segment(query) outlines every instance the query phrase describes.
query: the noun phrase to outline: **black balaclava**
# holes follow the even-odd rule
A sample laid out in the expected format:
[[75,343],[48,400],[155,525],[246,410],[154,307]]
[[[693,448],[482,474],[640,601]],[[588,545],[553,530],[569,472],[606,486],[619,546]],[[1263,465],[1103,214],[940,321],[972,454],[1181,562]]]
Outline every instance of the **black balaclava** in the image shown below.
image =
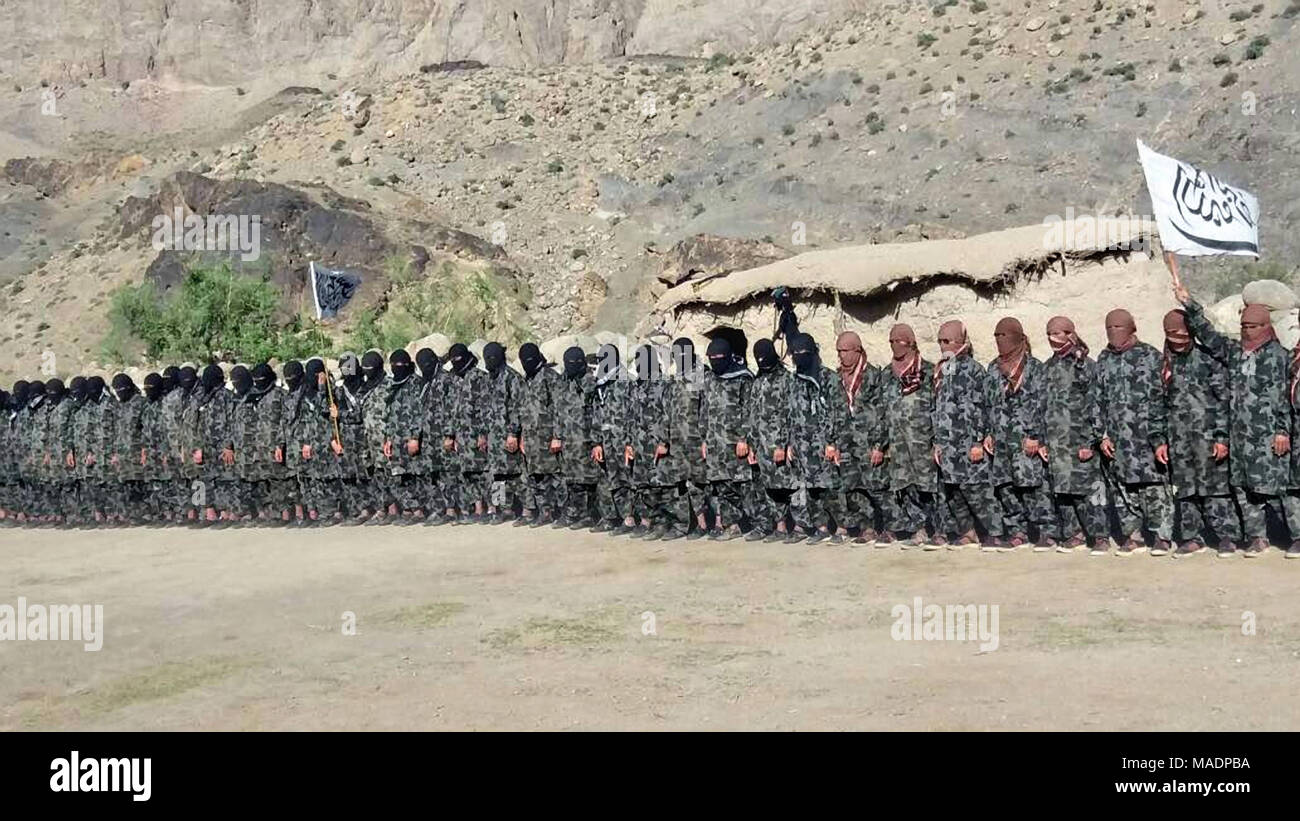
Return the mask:
[[30,385],[28,391],[27,407],[34,410],[45,402],[45,386],[43,382],[39,380],[33,380]]
[[657,381],[661,376],[661,370],[659,358],[654,348],[649,345],[642,345],[637,348],[634,354],[634,367],[637,381],[650,382]]
[[188,394],[194,387],[197,381],[197,373],[194,367],[188,365],[183,367],[178,371],[177,380],[177,385],[184,393]]
[[236,365],[231,371],[230,376],[230,380],[236,396],[242,399],[246,397],[252,388],[252,377],[250,372],[245,365]]
[[47,404],[56,405],[66,396],[66,389],[64,383],[56,378],[48,380],[45,384],[46,400]]
[[449,352],[448,357],[451,363],[453,372],[458,376],[462,376],[475,366],[476,362],[476,358],[463,343],[456,343],[451,348]]
[[321,389],[318,383],[318,375],[325,372],[324,362],[318,358],[313,358],[308,360],[304,367],[304,373],[303,382],[306,394],[313,395]]
[[679,376],[688,375],[694,372],[697,365],[693,341],[686,337],[682,337],[675,340],[672,344],[674,373]]
[[563,357],[564,369],[564,375],[570,379],[579,379],[587,373],[586,357],[584,352],[580,347],[574,346],[566,350]]
[[137,393],[138,389],[130,376],[124,373],[117,373],[112,380],[112,390],[115,397],[121,402],[126,402],[133,398]]
[[520,362],[524,370],[527,377],[531,377],[547,364],[546,360],[538,347],[535,343],[530,342],[520,346],[519,353]]
[[69,384],[69,393],[75,403],[79,405],[85,402],[86,396],[86,377],[78,375],[71,380]]
[[30,383],[25,380],[17,380],[13,385],[12,391],[10,395],[10,408],[15,412],[22,409],[26,404],[30,390]]
[[105,389],[105,383],[102,377],[97,375],[87,378],[85,385],[86,401],[97,403],[102,399]]
[[363,377],[361,388],[362,392],[367,392],[381,383],[385,376],[383,356],[378,352],[373,350],[365,353],[361,361],[361,366]]
[[276,378],[274,371],[267,362],[263,362],[256,365],[252,370],[251,374],[253,383],[254,391],[259,394],[265,393],[273,388]]
[[283,364],[282,373],[286,387],[290,391],[294,391],[301,387],[303,383],[305,371],[302,362],[295,360],[291,360]]
[[706,351],[706,355],[709,362],[709,366],[715,375],[721,376],[730,372],[735,366],[735,362],[729,342],[725,338],[719,337],[710,341]]
[[811,336],[805,333],[798,333],[789,338],[789,348],[797,373],[806,376],[813,376],[821,365],[816,343]]
[[160,400],[164,393],[164,376],[155,372],[151,372],[145,378],[143,382],[143,387],[146,398],[153,403]]
[[358,391],[362,383],[361,364],[355,354],[349,352],[342,355],[340,359],[340,371],[345,387],[354,394]]
[[782,367],[780,358],[776,352],[772,339],[763,338],[758,340],[753,347],[754,354],[760,374],[771,373]]
[[206,392],[211,393],[223,387],[225,382],[225,375],[223,370],[219,366],[214,363],[206,366],[202,372],[201,383]]
[[483,359],[485,368],[489,374],[497,375],[506,364],[506,352],[504,347],[498,342],[490,342],[483,348]]
[[176,388],[178,384],[179,368],[174,365],[169,365],[160,373],[162,395],[166,395]]
[[10,394],[2,388],[0,388],[0,412],[9,411],[9,406]]
[[597,354],[597,358],[595,375],[598,385],[602,385],[617,377],[619,372],[620,358],[618,348],[612,344],[603,344]]
[[422,376],[426,379],[433,379],[435,376],[441,363],[436,354],[432,349],[426,347],[419,350],[415,356],[415,360]]
[[408,353],[403,349],[397,349],[390,354],[389,362],[391,371],[394,381],[398,383],[405,382],[414,372],[414,365]]

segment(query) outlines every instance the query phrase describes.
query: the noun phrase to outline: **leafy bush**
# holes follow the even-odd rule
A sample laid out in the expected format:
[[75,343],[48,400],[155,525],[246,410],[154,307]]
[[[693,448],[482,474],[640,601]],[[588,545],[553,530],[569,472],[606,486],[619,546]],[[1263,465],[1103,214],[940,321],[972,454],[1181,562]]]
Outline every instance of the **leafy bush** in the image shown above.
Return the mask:
[[299,317],[285,323],[278,318],[279,293],[267,278],[239,274],[225,264],[215,267],[190,267],[183,282],[165,297],[158,294],[152,282],[122,286],[112,293],[109,312],[110,329],[100,347],[106,361],[125,364],[139,359],[204,362],[221,359],[258,362],[268,358],[328,353],[333,346],[327,336],[312,324],[304,327]]

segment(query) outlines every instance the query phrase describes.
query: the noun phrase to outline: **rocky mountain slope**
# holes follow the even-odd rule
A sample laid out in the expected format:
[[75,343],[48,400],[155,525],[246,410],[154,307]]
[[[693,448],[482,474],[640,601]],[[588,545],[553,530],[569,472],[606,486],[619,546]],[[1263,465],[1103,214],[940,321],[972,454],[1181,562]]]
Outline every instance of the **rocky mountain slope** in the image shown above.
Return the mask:
[[[14,324],[0,335],[0,369],[31,367],[47,349],[80,364],[95,358],[107,294],[115,284],[140,280],[156,254],[141,240],[121,237],[115,209],[129,196],[151,197],[174,174],[187,170],[217,180],[321,187],[366,204],[374,220],[416,220],[473,235],[498,248],[527,282],[532,330],[540,337],[599,328],[631,332],[667,286],[661,274],[688,256],[677,244],[701,234],[754,242],[768,259],[818,248],[960,236],[1034,223],[1050,215],[1150,213],[1133,140],[1207,167],[1260,196],[1263,261],[1188,264],[1190,281],[1215,298],[1251,279],[1292,276],[1300,246],[1300,59],[1297,1],[1227,2],[1064,0],[1007,2],[774,4],[750,3],[655,3],[529,3],[551,25],[606,13],[634,23],[610,50],[580,37],[523,39],[529,54],[450,49],[408,57],[366,41],[370,28],[331,18],[353,57],[318,57],[272,46],[254,30],[243,53],[222,55],[217,34],[167,48],[232,72],[181,71],[168,61],[122,70],[132,81],[52,75],[0,86],[0,158],[35,156],[64,163],[45,173],[17,165],[0,191],[0,299]],[[419,3],[381,4],[413,31],[432,14]],[[505,4],[453,4],[482,31]],[[785,6],[797,11],[765,29],[760,24]],[[197,13],[181,2],[168,5],[173,20]],[[93,17],[65,32],[94,30]],[[439,65],[440,58],[487,63]],[[43,64],[23,62],[28,77]]]

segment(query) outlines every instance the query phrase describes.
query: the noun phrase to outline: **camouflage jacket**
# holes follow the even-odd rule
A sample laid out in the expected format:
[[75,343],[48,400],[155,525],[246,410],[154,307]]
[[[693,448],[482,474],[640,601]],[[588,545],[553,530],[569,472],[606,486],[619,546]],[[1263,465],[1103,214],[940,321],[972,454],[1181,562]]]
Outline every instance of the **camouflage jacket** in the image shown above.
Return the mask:
[[166,442],[162,422],[163,407],[161,398],[157,400],[146,399],[141,414],[141,431],[142,445],[147,452],[147,460],[143,468],[143,478],[147,480],[159,480],[175,478],[177,466],[170,458],[165,446]]
[[379,470],[388,462],[383,453],[383,445],[387,438],[387,413],[386,400],[389,378],[386,377],[368,390],[360,391],[357,396],[364,433],[364,462],[370,470]]
[[111,430],[107,430],[103,422],[106,407],[110,401],[116,401],[106,397],[102,397],[97,400],[88,399],[76,406],[72,413],[72,436],[77,465],[76,475],[81,480],[96,483],[106,481],[109,474],[108,454],[105,449]]
[[1167,416],[1163,383],[1160,375],[1162,354],[1149,344],[1138,342],[1129,349],[1119,354],[1108,348],[1099,353],[1097,362],[1104,433],[1114,445],[1115,457],[1108,465],[1114,480],[1129,484],[1166,482],[1167,470],[1156,461],[1155,450],[1159,445],[1167,444]]
[[[318,479],[337,478],[337,462],[329,445],[333,437],[333,424],[329,415],[329,399],[327,393],[319,387],[313,390],[304,385],[285,395],[281,411],[280,435],[286,443],[284,456],[288,474]],[[310,446],[310,458],[304,460],[301,448],[305,445]]]
[[704,430],[704,440],[707,450],[705,461],[708,481],[749,481],[753,476],[746,457],[738,457],[735,451],[737,443],[751,440],[750,424],[749,393],[755,377],[747,370],[734,370],[720,377],[710,371],[705,375],[701,403],[701,414]]
[[1171,378],[1165,386],[1169,416],[1169,470],[1176,498],[1230,494],[1230,460],[1215,461],[1212,454],[1214,443],[1228,444],[1231,421],[1231,386],[1227,368],[1200,345],[1194,345],[1186,353],[1170,355]]
[[523,469],[523,455],[516,449],[513,453],[506,450],[506,439],[510,436],[519,437],[521,430],[519,417],[522,389],[522,377],[508,365],[503,365],[496,374],[485,373],[484,384],[484,421],[488,439],[488,469],[495,474],[520,474]]
[[524,443],[526,468],[528,473],[549,475],[560,471],[561,462],[559,453],[552,453],[549,448],[551,440],[558,437],[558,427],[554,401],[554,396],[562,379],[555,366],[549,363],[530,377],[526,377],[521,381],[518,408],[521,435]]
[[199,475],[208,480],[229,481],[239,478],[234,466],[227,466],[221,458],[222,450],[234,445],[230,432],[230,408],[233,398],[232,392],[222,387],[209,391],[197,385],[187,409],[188,420],[186,426],[192,433],[193,449],[202,451],[202,462]]
[[275,462],[275,450],[284,446],[282,417],[285,392],[273,386],[262,393],[250,392],[242,397],[231,396],[230,436],[234,443],[236,469],[240,478],[247,481],[264,481],[284,476],[283,463]]
[[627,442],[634,450],[634,458],[630,469],[631,481],[636,486],[666,486],[676,482],[666,457],[656,459],[655,452],[658,445],[668,445],[670,441],[670,420],[667,413],[671,392],[671,382],[661,378],[638,380],[628,385],[629,398],[626,434]]
[[[1052,356],[1043,365],[1044,382],[1045,438],[1049,451],[1047,466],[1052,491],[1060,494],[1089,495],[1103,491],[1099,445],[1103,432],[1097,364],[1090,357]],[[1079,461],[1079,450],[1091,449],[1094,455],[1087,461]]]
[[910,394],[904,395],[900,381],[890,368],[885,370],[881,393],[883,448],[887,454],[891,490],[898,491],[911,487],[927,492],[937,492],[938,476],[933,459],[933,427],[934,393],[932,389],[933,365],[922,359],[919,370],[921,385]]
[[141,463],[141,452],[146,446],[143,416],[147,399],[141,393],[136,393],[126,402],[114,401],[115,410],[113,414],[115,425],[110,460],[114,455],[117,460],[114,473],[119,481],[139,481],[147,477],[145,467]]
[[872,450],[884,447],[884,409],[881,398],[886,378],[892,378],[892,372],[866,365],[850,410],[845,395],[845,406],[849,414],[838,444],[841,454],[840,472],[843,488],[881,490],[889,486],[889,466],[886,462],[874,467],[870,461]]
[[939,448],[939,467],[942,482],[967,486],[991,482],[991,461],[988,456],[977,462],[971,461],[970,450],[992,432],[992,422],[986,373],[969,353],[964,353],[939,364],[943,376],[936,391],[932,414],[935,445]]
[[447,391],[451,377],[445,370],[437,370],[432,378],[427,378],[421,375],[416,376],[418,390],[415,399],[417,413],[421,416],[421,427],[424,433],[419,456],[420,472],[427,474],[437,473],[443,470],[447,458],[443,450],[443,429],[442,420],[446,412]]
[[1015,393],[1007,394],[1008,381],[995,360],[988,365],[986,383],[988,387],[992,437],[994,445],[990,466],[993,484],[997,486],[1008,484],[1021,488],[1041,487],[1046,479],[1046,465],[1040,455],[1025,455],[1023,441],[1029,439],[1045,442],[1046,410],[1045,373],[1043,363],[1026,353],[1020,387]]
[[[441,437],[428,435],[425,426],[428,421],[428,409],[422,397],[423,380],[414,374],[399,382],[389,379],[385,388],[385,432],[390,443],[391,456],[384,463],[390,475],[419,475],[427,473],[429,466],[421,451],[427,446],[442,447]],[[407,450],[410,440],[419,443],[419,451],[413,455]]]
[[562,441],[561,461],[563,476],[568,482],[591,483],[596,481],[598,465],[591,459],[590,452],[595,443],[590,434],[590,395],[594,387],[594,378],[589,375],[584,375],[574,380],[562,375],[556,382],[552,395],[557,437]]
[[19,411],[13,420],[13,440],[15,444],[18,464],[18,475],[24,482],[33,482],[40,481],[40,460],[43,435],[42,425],[44,413],[42,401],[34,407],[30,404]]
[[754,451],[762,481],[765,487],[773,489],[794,489],[799,487],[799,477],[792,467],[788,458],[780,463],[775,462],[773,456],[775,449],[785,450],[792,441],[790,413],[793,401],[794,377],[783,365],[769,372],[756,375],[750,387],[749,406],[751,437],[749,444]]
[[603,469],[607,477],[616,484],[625,485],[631,482],[631,469],[624,459],[624,447],[631,443],[631,425],[634,420],[631,414],[631,394],[633,383],[620,368],[617,374],[612,376],[603,384],[593,382],[590,394],[590,438],[603,447],[605,458]]
[[669,454],[661,463],[667,475],[678,481],[688,481],[699,484],[707,481],[708,467],[700,452],[704,437],[704,425],[702,411],[702,400],[707,377],[702,367],[695,365],[688,374],[674,376],[670,381],[670,387],[666,399],[670,435]]
[[454,453],[454,463],[460,472],[480,472],[489,470],[488,453],[478,447],[478,437],[488,435],[486,412],[489,375],[479,367],[473,367],[462,375],[451,374],[448,383],[446,402],[446,414],[443,420],[443,436],[454,438],[456,449]]
[[842,432],[848,428],[848,404],[838,374],[823,366],[811,377],[794,372],[788,407],[791,453],[787,456],[791,469],[802,487],[836,489],[840,487],[839,469],[834,462],[826,458],[825,450],[828,445],[838,446]]
[[[335,456],[332,449],[326,454],[326,461],[332,461],[331,473],[340,478],[354,480],[367,476],[367,458],[368,454],[361,398],[341,380],[334,384],[334,397],[339,411],[338,422],[343,452]],[[423,449],[427,460],[427,451],[440,451],[441,442],[436,442],[436,447],[430,446]]]
[[68,453],[74,453],[72,421],[77,402],[70,396],[64,396],[59,402],[47,408],[44,439],[44,452],[48,459],[45,469],[48,480],[55,482],[64,482],[76,480],[75,469],[67,467],[66,458]]
[[191,436],[185,425],[192,393],[176,387],[161,399],[159,413],[159,419],[162,438],[160,445],[168,453],[168,462],[175,467],[179,475],[190,478],[198,475],[198,466],[193,465],[191,451]]
[[1231,389],[1230,480],[1233,486],[1268,495],[1279,494],[1293,484],[1289,458],[1276,456],[1273,450],[1274,436],[1291,432],[1291,411],[1289,397],[1289,356],[1278,341],[1271,341],[1251,353],[1246,353],[1238,341],[1228,339],[1214,329],[1197,302],[1187,305],[1187,324],[1196,340],[1228,369]]

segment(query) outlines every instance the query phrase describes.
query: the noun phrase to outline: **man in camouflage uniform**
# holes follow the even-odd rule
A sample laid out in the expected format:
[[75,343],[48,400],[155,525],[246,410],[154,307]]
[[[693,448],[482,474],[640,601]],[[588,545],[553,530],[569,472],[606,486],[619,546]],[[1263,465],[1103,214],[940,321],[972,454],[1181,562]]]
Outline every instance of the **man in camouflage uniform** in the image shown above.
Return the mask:
[[448,499],[452,486],[448,484],[444,466],[444,454],[438,434],[442,429],[442,418],[444,413],[448,378],[436,353],[431,348],[421,348],[416,355],[418,394],[416,405],[421,418],[420,426],[428,440],[422,442],[417,458],[426,496],[424,509],[428,511],[426,524],[440,524],[448,521],[447,510],[456,504]]
[[383,452],[387,409],[385,404],[387,375],[384,369],[384,360],[380,352],[371,350],[365,353],[361,360],[362,379],[358,392],[365,435],[365,460],[369,470],[366,485],[367,508],[374,511],[369,523],[382,523],[387,517],[390,509],[395,510],[395,498],[391,491],[390,475],[385,467],[387,460]]
[[788,338],[789,350],[795,366],[788,412],[790,435],[786,456],[799,485],[792,499],[792,514],[801,533],[787,537],[787,543],[798,541],[802,535],[810,545],[829,539],[832,544],[841,544],[845,541],[846,522],[833,520],[836,511],[843,513],[843,506],[834,500],[842,491],[839,473],[840,454],[838,445],[842,433],[848,426],[847,400],[838,375],[822,365],[815,341],[809,334],[799,333]]
[[313,357],[305,364],[301,387],[291,396],[292,407],[286,428],[293,433],[287,450],[290,459],[297,462],[298,484],[306,517],[299,520],[300,527],[322,523],[332,523],[341,517],[336,482],[335,459],[330,455],[335,438],[330,412],[329,396],[325,386],[328,377],[322,360]]
[[13,457],[14,453],[14,445],[11,439],[10,427],[12,398],[9,392],[0,387],[0,526],[13,526],[15,522],[11,515],[12,510],[16,468]]
[[1094,555],[1104,555],[1109,541],[1106,511],[1106,486],[1097,452],[1103,435],[1103,425],[1096,363],[1088,357],[1088,347],[1078,336],[1073,321],[1058,315],[1050,320],[1045,329],[1054,354],[1043,366],[1045,438],[1039,449],[1046,449],[1048,471],[1057,521],[1057,552],[1066,553],[1085,546],[1092,538]]
[[163,495],[169,515],[176,521],[196,520],[197,512],[192,495],[198,490],[194,484],[198,479],[199,467],[192,462],[192,431],[185,426],[190,416],[189,408],[197,381],[197,375],[193,366],[185,365],[178,369],[175,388],[163,397],[160,410],[160,417],[163,446],[168,454],[168,462],[174,467],[175,477]]
[[483,349],[483,360],[487,377],[485,381],[485,423],[488,442],[488,470],[492,477],[490,488],[488,509],[489,523],[499,523],[513,519],[522,496],[523,456],[519,449],[520,428],[519,413],[521,376],[507,365],[505,348],[498,342],[489,342]]
[[[361,363],[355,353],[342,354],[339,361],[340,376],[335,385],[333,395],[338,410],[337,419],[341,440],[339,450],[332,447],[326,458],[334,457],[334,469],[339,478],[339,491],[344,513],[354,524],[363,521],[373,513],[369,508],[369,469],[367,465],[368,456],[361,393],[363,382]],[[431,468],[430,479],[435,484],[426,503],[431,516],[442,511],[443,502],[438,501],[436,468]],[[436,447],[421,447],[421,453],[427,463],[431,463],[431,454],[439,452]],[[431,389],[427,382],[421,386],[422,395]],[[426,421],[426,430],[431,429]]]
[[491,476],[489,469],[486,409],[487,373],[476,367],[477,359],[464,344],[457,343],[448,351],[451,369],[446,402],[447,413],[442,421],[443,447],[447,460],[456,464],[459,488],[457,506],[460,515],[459,523],[464,524],[482,521],[490,489]]
[[595,443],[591,435],[590,414],[590,395],[594,387],[594,379],[588,371],[585,354],[581,348],[574,346],[566,350],[563,357],[563,375],[556,385],[552,395],[556,437],[560,442],[561,470],[566,489],[564,511],[556,525],[573,529],[585,528],[591,525],[598,465],[590,456]]
[[141,436],[144,453],[144,463],[141,470],[144,493],[143,506],[143,517],[147,522],[165,524],[168,520],[164,493],[165,485],[174,475],[165,449],[162,428],[162,401],[164,397],[164,382],[161,373],[152,372],[146,375],[142,385],[145,401],[141,414]]
[[199,497],[203,503],[205,521],[208,525],[229,526],[234,519],[234,511],[238,502],[235,491],[238,475],[235,469],[233,443],[230,434],[230,414],[231,392],[225,388],[225,373],[217,364],[209,364],[204,368],[192,402],[188,406],[186,426],[191,432],[193,451],[190,457],[199,468]]
[[554,398],[562,378],[553,365],[547,362],[537,345],[530,342],[520,347],[519,356],[524,375],[521,385],[518,411],[526,484],[524,503],[524,515],[518,523],[539,526],[552,523],[562,514],[565,494],[562,477],[561,442],[559,437]]
[[750,420],[748,398],[753,375],[737,363],[729,343],[724,337],[711,340],[706,353],[710,370],[705,378],[700,410],[704,431],[701,453],[706,463],[710,505],[714,521],[709,537],[716,540],[728,540],[741,536],[741,520],[752,511],[753,478],[749,460]]
[[20,409],[16,422],[20,464],[19,475],[22,485],[22,492],[20,504],[20,521],[27,522],[39,521],[39,512],[44,505],[45,487],[40,472],[43,413],[45,386],[41,380],[34,380],[28,385],[26,402]]
[[37,512],[38,520],[48,525],[62,524],[65,515],[75,513],[75,483],[70,477],[65,458],[70,446],[70,414],[73,404],[68,400],[65,386],[61,380],[54,377],[45,383],[44,401],[37,411],[39,452],[38,473],[43,491],[39,499]]
[[630,466],[626,451],[629,444],[628,430],[630,394],[630,383],[620,362],[617,346],[606,344],[598,351],[596,371],[590,397],[590,435],[594,442],[590,456],[598,465],[595,493],[598,520],[592,532],[612,531],[617,536],[630,532],[636,522],[632,519]]
[[113,408],[113,438],[108,452],[110,465],[114,468],[115,479],[108,497],[110,503],[105,512],[109,519],[123,525],[139,521],[146,491],[145,470],[147,462],[147,446],[142,419],[146,400],[130,377],[124,373],[118,373],[112,378],[112,392],[117,404],[110,402],[105,406]]
[[750,541],[763,540],[769,542],[784,541],[787,535],[787,519],[790,515],[791,498],[800,485],[799,477],[791,466],[787,448],[791,441],[790,410],[793,402],[794,378],[782,362],[771,339],[760,339],[753,346],[758,371],[750,387],[749,407],[751,416],[754,458],[757,466],[756,506],[752,520],[753,526],[745,538]]
[[427,409],[421,397],[422,380],[415,379],[415,366],[406,350],[399,349],[392,352],[389,360],[391,377],[386,388],[385,442],[382,450],[385,460],[382,464],[389,471],[396,510],[390,507],[390,516],[400,511],[403,524],[421,524],[427,515],[424,508],[429,496],[427,481],[427,462],[420,454],[427,436],[424,426],[427,420]]
[[1172,310],[1164,318],[1165,345],[1161,376],[1165,386],[1169,418],[1170,473],[1173,488],[1179,545],[1174,554],[1177,558],[1205,551],[1203,535],[1207,530],[1213,534],[1215,541],[1230,549],[1233,541],[1240,539],[1240,527],[1231,497],[1228,441],[1231,422],[1231,385],[1226,366],[1193,340],[1182,310]]
[[708,373],[695,355],[693,343],[689,338],[681,337],[673,342],[672,356],[674,369],[668,400],[671,439],[664,467],[678,483],[678,490],[670,508],[673,522],[665,538],[698,537],[707,533],[708,483],[708,466],[703,449],[705,428],[702,413],[702,400]]
[[660,351],[649,344],[638,347],[634,356],[635,381],[629,385],[630,401],[628,406],[626,436],[628,440],[632,502],[632,512],[637,524],[632,535],[652,541],[661,539],[668,533],[671,522],[670,507],[678,486],[665,460],[669,450],[670,437],[667,404],[671,386],[662,373]]
[[[1268,549],[1267,514],[1269,510],[1284,518],[1283,497],[1291,483],[1291,403],[1288,394],[1290,362],[1286,351],[1276,339],[1268,309],[1260,305],[1247,305],[1241,316],[1242,341],[1231,340],[1218,333],[1185,287],[1177,286],[1174,295],[1186,309],[1186,323],[1196,341],[1229,370],[1232,414],[1228,440],[1230,482],[1241,520],[1245,557],[1256,557]],[[1222,543],[1218,554],[1223,558],[1234,554]]]
[[102,422],[105,405],[112,400],[105,396],[106,390],[103,377],[91,376],[84,382],[84,400],[75,404],[71,419],[76,477],[80,485],[82,494],[80,505],[83,518],[88,517],[97,523],[103,522],[104,518],[110,467],[105,445],[112,433]]
[[[890,329],[891,362],[882,382],[880,402],[883,422],[871,456],[873,466],[888,462],[890,492],[894,495],[895,520],[890,527],[895,533],[904,534],[903,549],[925,544],[927,540],[927,528],[936,528],[935,516],[938,475],[933,455],[934,366],[920,356],[913,328],[900,322]],[[886,546],[891,540],[878,537],[877,546]]]
[[888,544],[893,538],[889,531],[896,516],[889,487],[888,469],[883,459],[877,464],[872,461],[872,453],[881,437],[884,411],[880,403],[885,373],[870,364],[858,334],[852,331],[844,331],[836,339],[840,384],[848,414],[839,437],[840,474],[843,493],[835,498],[844,500],[842,510],[832,511],[836,519],[858,527],[853,546],[876,542]]
[[979,543],[981,537],[985,538],[985,548],[992,550],[1014,550],[1014,546],[998,539],[1002,529],[1000,512],[993,490],[989,456],[984,449],[993,427],[985,371],[974,359],[965,327],[960,321],[948,321],[940,326],[938,337],[942,360],[934,374],[934,461],[939,467],[943,505],[940,510],[945,514],[950,548],[958,549]]
[[1100,354],[1097,361],[1104,432],[1101,445],[1112,503],[1119,524],[1122,541],[1116,554],[1123,556],[1147,550],[1140,533],[1143,525],[1155,536],[1157,552],[1167,553],[1172,539],[1172,501],[1168,485],[1168,450],[1167,417],[1163,383],[1160,376],[1162,360],[1159,350],[1137,339],[1135,322],[1128,310],[1116,309],[1108,313],[1105,321],[1108,345]]
[[245,365],[237,364],[230,371],[231,392],[229,430],[234,447],[236,479],[233,484],[235,504],[232,512],[235,522],[246,522],[256,515],[260,493],[254,470],[250,471],[252,460],[256,458],[254,441],[256,430],[256,405],[250,398],[252,391],[252,374]]
[[1042,365],[1032,354],[1027,338],[1018,319],[1007,317],[996,323],[994,335],[998,356],[986,367],[991,421],[990,439],[983,444],[991,459],[992,480],[1003,518],[1002,544],[1015,548],[1027,543],[1032,535],[1035,539],[1034,552],[1051,551],[1057,529],[1046,474],[1045,454],[1042,449],[1045,438],[1046,409]]

